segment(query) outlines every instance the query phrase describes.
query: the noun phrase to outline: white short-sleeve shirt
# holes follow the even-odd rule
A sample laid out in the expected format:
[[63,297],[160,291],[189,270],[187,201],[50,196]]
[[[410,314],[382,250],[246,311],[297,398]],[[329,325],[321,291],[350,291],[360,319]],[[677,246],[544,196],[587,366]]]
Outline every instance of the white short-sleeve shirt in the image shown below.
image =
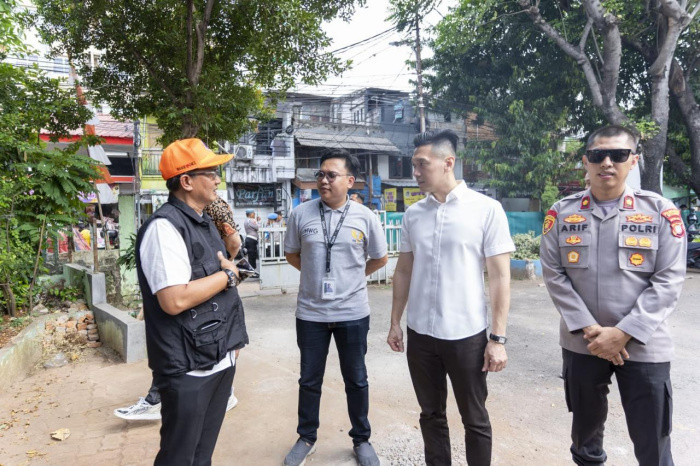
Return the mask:
[[469,189],[463,181],[448,194],[445,203],[441,203],[431,195],[411,206],[406,212],[403,218],[400,252],[412,252],[414,258],[407,310],[407,325],[418,333],[446,340],[455,340],[470,337],[488,327],[487,308],[484,285],[484,267],[486,257],[513,252],[515,247],[510,234],[506,215],[499,202]]

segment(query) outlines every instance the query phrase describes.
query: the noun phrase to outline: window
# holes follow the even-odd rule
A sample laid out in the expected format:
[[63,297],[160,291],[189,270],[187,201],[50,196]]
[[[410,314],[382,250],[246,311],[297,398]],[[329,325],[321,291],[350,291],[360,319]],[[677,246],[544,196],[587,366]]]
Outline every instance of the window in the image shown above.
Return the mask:
[[412,172],[411,159],[407,157],[389,156],[389,179],[408,179],[412,178]]
[[52,71],[58,73],[69,73],[69,63],[67,57],[56,57],[53,61],[53,66]]

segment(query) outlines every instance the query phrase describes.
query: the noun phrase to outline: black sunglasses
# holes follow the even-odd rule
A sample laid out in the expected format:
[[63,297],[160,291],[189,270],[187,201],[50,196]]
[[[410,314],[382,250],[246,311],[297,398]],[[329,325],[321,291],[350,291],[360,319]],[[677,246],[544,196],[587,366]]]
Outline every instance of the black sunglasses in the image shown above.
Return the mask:
[[623,163],[627,161],[632,151],[631,149],[595,149],[593,150],[587,150],[586,154],[588,162],[596,164],[601,163],[608,157],[609,157],[612,163]]
[[342,176],[352,176],[354,175],[344,174],[340,174],[333,172],[328,172],[318,171],[314,173],[314,176],[318,182],[319,181],[323,180],[323,178],[328,178],[329,183],[333,183],[337,177]]

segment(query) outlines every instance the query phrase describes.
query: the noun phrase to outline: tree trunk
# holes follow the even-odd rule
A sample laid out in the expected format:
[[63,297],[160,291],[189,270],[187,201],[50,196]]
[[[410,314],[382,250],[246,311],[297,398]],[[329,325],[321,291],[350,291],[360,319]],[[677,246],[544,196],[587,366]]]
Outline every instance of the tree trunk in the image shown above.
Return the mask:
[[691,86],[678,63],[675,60],[672,65],[672,78],[670,82],[670,89],[676,103],[682,115],[685,125],[690,144],[691,159],[689,168],[684,164],[678,165],[679,171],[675,173],[687,182],[696,193],[700,195],[700,107],[696,100]]
[[8,312],[11,317],[16,317],[16,301],[10,284],[2,284],[1,286],[5,299]]

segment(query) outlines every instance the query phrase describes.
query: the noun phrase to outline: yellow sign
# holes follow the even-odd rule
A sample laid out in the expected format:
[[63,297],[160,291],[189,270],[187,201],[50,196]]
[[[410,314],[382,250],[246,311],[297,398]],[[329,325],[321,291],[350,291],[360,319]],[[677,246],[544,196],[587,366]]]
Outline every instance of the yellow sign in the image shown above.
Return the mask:
[[420,188],[416,187],[407,187],[403,189],[404,203],[404,209],[426,197],[426,195],[420,191]]
[[388,188],[384,190],[384,197],[385,199],[384,210],[390,212],[397,212],[397,188]]

